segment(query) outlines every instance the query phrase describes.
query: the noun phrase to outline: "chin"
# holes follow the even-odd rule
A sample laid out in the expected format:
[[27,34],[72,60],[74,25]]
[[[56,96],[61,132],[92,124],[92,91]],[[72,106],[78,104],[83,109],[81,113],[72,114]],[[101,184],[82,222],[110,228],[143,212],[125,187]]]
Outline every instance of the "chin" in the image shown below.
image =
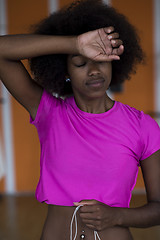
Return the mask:
[[86,97],[91,98],[104,98],[102,97],[106,96],[106,91],[108,90],[104,90],[102,91],[95,91],[88,94],[87,95]]

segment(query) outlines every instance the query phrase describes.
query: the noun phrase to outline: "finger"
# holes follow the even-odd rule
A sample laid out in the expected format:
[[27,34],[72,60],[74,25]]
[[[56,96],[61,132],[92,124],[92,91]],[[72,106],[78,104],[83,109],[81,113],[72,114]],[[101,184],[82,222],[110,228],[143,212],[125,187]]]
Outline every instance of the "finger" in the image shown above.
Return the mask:
[[114,60],[120,60],[120,57],[118,55],[114,54],[112,55],[107,55],[109,56],[105,55],[100,57],[95,60],[96,61],[105,61],[103,62],[107,61],[105,62],[110,62]]
[[101,226],[101,222],[96,220],[84,219],[82,219],[82,222],[86,224],[89,224],[94,226],[99,227]]
[[119,56],[123,54],[124,50],[124,46],[122,45],[120,45],[119,48],[114,48],[112,53],[114,54],[112,55],[118,55]]
[[109,61],[109,62],[113,60],[118,60],[121,58],[117,55],[112,54],[114,55],[109,54],[111,55],[103,54],[105,55],[99,54],[93,58],[94,61],[105,62]]
[[112,33],[108,35],[108,38],[109,40],[114,39],[118,39],[119,37],[119,33]]
[[81,207],[80,212],[83,213],[92,213],[96,211],[96,205],[85,205]]
[[90,224],[86,224],[87,227],[93,230],[96,230],[95,226]]
[[112,26],[108,27],[103,28],[104,32],[107,34],[109,34],[114,31],[114,27]]
[[92,220],[96,220],[97,219],[95,214],[91,213],[81,213],[79,214],[82,219],[83,219],[90,220],[88,219]]
[[118,47],[123,44],[122,40],[118,39],[113,39],[115,40],[111,40],[111,43],[112,47]]
[[73,202],[74,205],[77,206],[84,205],[82,203],[78,202]]
[[120,57],[117,55],[112,55],[108,56],[109,60],[107,61],[120,60]]
[[95,220],[87,219],[82,219],[82,222],[86,224],[96,225],[95,224],[96,221]]
[[93,199],[89,200],[84,200],[80,201],[81,204],[88,205],[94,205],[99,204],[99,202]]
[[74,202],[72,203],[76,206],[85,205],[93,205],[98,204],[98,201],[94,200],[82,200],[79,202]]

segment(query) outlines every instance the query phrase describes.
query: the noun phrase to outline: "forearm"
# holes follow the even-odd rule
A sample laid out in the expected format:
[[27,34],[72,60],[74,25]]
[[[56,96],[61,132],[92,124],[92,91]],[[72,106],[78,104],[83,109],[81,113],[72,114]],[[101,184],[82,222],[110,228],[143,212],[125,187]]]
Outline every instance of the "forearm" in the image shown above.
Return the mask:
[[28,34],[24,34],[22,35],[13,35],[1,36],[0,39],[0,57],[1,59],[10,60],[21,60],[36,57],[43,55],[54,54],[77,54],[78,52],[76,44],[76,37],[68,36],[56,36],[40,35]]
[[135,208],[118,208],[118,216],[119,214],[118,221],[118,225],[125,227],[133,227],[142,228],[149,227],[157,225],[160,225],[160,202],[151,202],[141,207]]

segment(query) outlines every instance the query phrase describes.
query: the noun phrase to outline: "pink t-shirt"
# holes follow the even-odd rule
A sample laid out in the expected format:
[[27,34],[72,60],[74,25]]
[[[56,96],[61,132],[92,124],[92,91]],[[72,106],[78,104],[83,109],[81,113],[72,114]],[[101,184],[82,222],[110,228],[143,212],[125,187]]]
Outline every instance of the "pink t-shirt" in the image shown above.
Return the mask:
[[36,197],[38,201],[56,205],[73,206],[73,202],[78,202],[84,199],[94,199],[110,206],[121,207],[129,207],[131,193],[136,181],[140,161],[145,159],[155,152],[160,149],[160,129],[157,123],[148,115],[129,106],[116,101],[111,109],[104,113],[98,114],[94,114],[81,111],[77,106],[75,102],[74,97],[70,97],[65,100],[55,98],[44,90],[35,120],[30,122],[36,126],[38,133],[41,147],[40,172],[40,177],[36,192]]

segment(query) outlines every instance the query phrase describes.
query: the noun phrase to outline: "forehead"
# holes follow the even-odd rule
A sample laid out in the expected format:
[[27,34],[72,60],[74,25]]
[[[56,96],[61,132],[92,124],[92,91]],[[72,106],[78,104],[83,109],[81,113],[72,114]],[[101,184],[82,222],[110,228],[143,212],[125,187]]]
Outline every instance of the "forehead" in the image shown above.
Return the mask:
[[87,60],[87,58],[81,55],[77,54],[72,54],[68,56],[68,60],[72,60],[77,59]]

